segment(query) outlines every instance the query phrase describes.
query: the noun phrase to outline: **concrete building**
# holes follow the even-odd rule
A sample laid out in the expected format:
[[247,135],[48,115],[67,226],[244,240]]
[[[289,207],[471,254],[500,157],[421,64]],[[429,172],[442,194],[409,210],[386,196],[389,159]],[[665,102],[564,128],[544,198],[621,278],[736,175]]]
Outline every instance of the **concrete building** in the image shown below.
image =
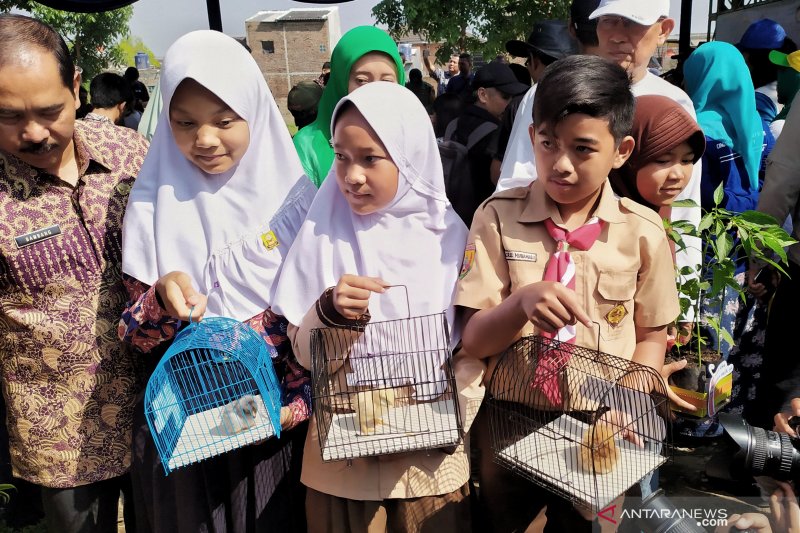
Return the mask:
[[278,11],[262,11],[245,20],[246,39],[252,54],[264,75],[276,101],[284,114],[291,119],[286,108],[286,97],[290,89],[300,81],[316,79],[320,75],[322,65],[325,61],[329,61],[332,50],[341,37],[341,31],[338,7],[328,8],[301,8]]

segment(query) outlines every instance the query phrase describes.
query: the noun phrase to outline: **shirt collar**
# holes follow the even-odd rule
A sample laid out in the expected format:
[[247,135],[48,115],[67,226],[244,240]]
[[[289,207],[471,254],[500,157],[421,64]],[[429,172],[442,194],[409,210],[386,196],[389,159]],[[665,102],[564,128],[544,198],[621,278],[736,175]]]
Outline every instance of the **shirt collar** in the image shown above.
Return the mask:
[[[73,136],[73,141],[76,158],[79,170],[79,176],[83,178],[91,162],[94,161],[106,169],[112,168],[108,163],[106,157],[100,147],[99,143],[94,143],[88,139],[85,130],[87,127],[81,120],[76,121]],[[31,166],[19,159],[6,153],[2,153],[7,168],[10,164],[16,169],[14,174],[18,176],[24,176],[33,184],[42,177],[48,177],[52,175],[40,169]],[[54,176],[50,179],[59,179]],[[11,174],[7,169],[6,174]]]
[[[543,184],[538,179],[530,185],[527,195],[527,205],[518,218],[519,223],[538,223],[550,218],[557,224],[563,224],[560,213],[554,201],[547,195]],[[625,221],[619,206],[619,201],[612,189],[607,179],[603,185],[597,206],[592,215],[608,223],[620,223]]]
[[80,121],[76,121],[73,139],[79,170],[79,175],[83,176],[86,172],[91,161],[98,163],[108,171],[112,168],[107,159],[102,147],[103,140],[106,136],[101,132],[95,132],[100,135],[89,135],[87,130],[92,129],[101,129],[96,126],[102,124],[102,128],[115,127],[119,127],[112,124],[106,124],[98,121],[88,124]]

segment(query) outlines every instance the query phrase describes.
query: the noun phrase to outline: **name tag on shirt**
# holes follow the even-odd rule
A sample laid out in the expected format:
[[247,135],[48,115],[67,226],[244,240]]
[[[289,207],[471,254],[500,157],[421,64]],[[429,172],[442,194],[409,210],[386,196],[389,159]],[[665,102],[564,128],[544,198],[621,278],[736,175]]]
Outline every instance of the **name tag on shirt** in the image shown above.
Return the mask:
[[524,252],[518,251],[508,251],[504,251],[506,260],[511,261],[533,262],[537,262],[537,254],[533,253]]
[[35,231],[15,237],[17,248],[23,248],[27,246],[32,245],[62,234],[59,225],[54,225],[49,227],[35,230]]

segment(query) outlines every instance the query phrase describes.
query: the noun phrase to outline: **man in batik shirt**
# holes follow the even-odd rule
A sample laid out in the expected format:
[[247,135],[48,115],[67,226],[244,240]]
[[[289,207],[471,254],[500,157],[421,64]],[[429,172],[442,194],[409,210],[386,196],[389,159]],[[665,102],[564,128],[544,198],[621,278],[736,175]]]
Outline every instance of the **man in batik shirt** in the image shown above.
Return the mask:
[[74,121],[80,80],[63,39],[48,26],[20,15],[0,15],[0,301],[0,379],[8,413],[9,444],[14,475],[41,486],[44,507],[50,531],[116,531],[118,500],[130,464],[132,415],[137,393],[141,389],[133,356],[116,336],[116,324],[128,298],[121,277],[121,226],[128,193],[147,151],[147,142],[134,131],[99,122]]

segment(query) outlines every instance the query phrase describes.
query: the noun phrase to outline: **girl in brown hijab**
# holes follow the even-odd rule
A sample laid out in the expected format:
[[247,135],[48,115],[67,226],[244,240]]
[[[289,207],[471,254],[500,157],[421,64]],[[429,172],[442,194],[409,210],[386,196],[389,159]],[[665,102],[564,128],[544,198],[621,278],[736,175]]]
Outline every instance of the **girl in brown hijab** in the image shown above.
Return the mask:
[[668,217],[672,203],[689,182],[694,164],[702,157],[705,149],[705,137],[697,123],[679,104],[667,97],[656,95],[647,95],[636,98],[636,110],[631,134],[637,142],[632,155],[620,169],[611,171],[610,180],[613,188],[618,195],[630,198],[659,212],[662,217]]

